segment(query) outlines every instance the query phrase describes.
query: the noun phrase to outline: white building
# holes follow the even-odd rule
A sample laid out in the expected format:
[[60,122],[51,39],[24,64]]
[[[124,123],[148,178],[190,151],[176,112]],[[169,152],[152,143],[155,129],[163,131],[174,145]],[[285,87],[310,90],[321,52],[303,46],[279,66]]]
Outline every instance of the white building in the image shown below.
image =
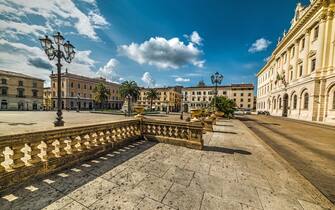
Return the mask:
[[271,115],[281,116],[311,121],[328,122],[335,123],[335,23],[334,18],[335,4],[335,0],[313,0],[310,5],[305,7],[300,4],[297,5],[294,17],[291,22],[291,26],[288,32],[283,35],[282,39],[279,39],[277,46],[268,60],[266,64],[257,74],[258,79],[257,92],[257,110],[269,111]]

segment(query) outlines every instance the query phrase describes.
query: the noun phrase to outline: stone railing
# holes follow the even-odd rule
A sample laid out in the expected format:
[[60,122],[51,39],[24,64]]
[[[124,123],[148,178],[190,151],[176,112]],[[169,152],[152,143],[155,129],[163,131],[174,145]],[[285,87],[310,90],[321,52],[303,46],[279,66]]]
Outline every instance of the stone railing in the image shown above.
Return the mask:
[[155,120],[143,119],[142,130],[142,134],[145,139],[150,140],[154,140],[160,142],[178,145],[187,147],[195,149],[203,149],[202,128],[201,123],[189,123],[181,122],[161,121]]
[[53,130],[38,132],[16,135],[4,136],[0,136],[0,191],[14,183],[20,182],[33,176],[43,175],[70,166],[77,162],[92,158],[96,156],[131,140],[135,140],[141,138],[140,121],[136,120],[130,120],[112,123],[89,126]]
[[140,119],[142,120],[134,119],[135,120],[120,121],[111,123],[71,128],[59,129],[15,135],[0,136],[0,191],[14,184],[21,183],[25,180],[34,177],[38,177],[59,170],[70,167],[76,163],[89,159],[107,152],[121,145],[133,140],[144,139],[153,140],[198,149],[202,149],[203,145],[202,134],[202,127],[200,123],[189,123]]

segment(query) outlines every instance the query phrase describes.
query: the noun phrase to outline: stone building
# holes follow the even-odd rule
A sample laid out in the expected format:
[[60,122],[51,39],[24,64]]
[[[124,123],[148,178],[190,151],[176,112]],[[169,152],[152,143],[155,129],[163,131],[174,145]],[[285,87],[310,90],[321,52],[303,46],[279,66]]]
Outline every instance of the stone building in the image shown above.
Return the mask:
[[41,110],[42,108],[43,88],[44,84],[44,80],[19,73],[1,70],[0,71],[0,110],[26,110],[24,111],[33,110]]
[[49,87],[47,87],[43,89],[43,110],[46,110],[47,111],[52,109],[52,97],[51,88]]
[[277,46],[265,65],[257,74],[258,79],[257,94],[257,110],[268,111],[273,115],[311,121],[328,122],[335,123],[335,23],[334,18],[335,4],[335,0],[314,0],[307,6],[303,6],[299,3],[296,8],[294,17],[291,22],[291,26],[287,33],[284,32],[283,37],[278,40]]
[[[254,106],[254,84],[231,84],[233,85],[222,86],[218,86],[218,96],[224,96],[235,101],[236,105],[239,109],[252,110]],[[209,106],[214,96],[214,92],[215,88],[214,86],[203,86],[199,87],[198,86],[194,87],[186,87],[182,89],[182,96],[183,96],[182,100],[183,108],[185,112],[189,111],[191,109],[204,108]]]
[[[153,109],[158,111],[162,111],[179,112],[181,109],[181,88],[183,87],[177,86],[176,87],[172,87],[154,88],[157,90],[159,97],[157,100],[153,100]],[[151,100],[147,99],[146,95],[149,89],[147,88],[141,88],[140,91],[140,95],[138,100],[137,103],[144,106],[148,109],[150,109],[150,101]]]
[[[66,70],[66,72],[61,75],[62,79],[61,83],[62,105],[62,109],[70,109],[90,110],[95,108],[99,108],[100,104],[95,104],[93,100],[94,96],[93,90],[97,84],[102,83],[110,90],[110,95],[107,104],[106,108],[111,109],[121,109],[123,101],[119,94],[119,84],[114,83],[106,81],[106,79],[102,78],[91,78],[83,76],[70,73]],[[57,106],[57,74],[50,74],[51,83],[51,87],[52,109],[55,109]]]

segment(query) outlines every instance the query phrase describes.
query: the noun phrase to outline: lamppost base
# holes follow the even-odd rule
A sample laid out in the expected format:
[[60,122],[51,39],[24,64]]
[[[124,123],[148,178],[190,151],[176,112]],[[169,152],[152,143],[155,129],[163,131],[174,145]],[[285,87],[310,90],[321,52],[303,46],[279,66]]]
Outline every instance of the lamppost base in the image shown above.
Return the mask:
[[64,126],[64,121],[62,120],[56,120],[55,122],[54,120],[54,125],[55,127],[59,127]]

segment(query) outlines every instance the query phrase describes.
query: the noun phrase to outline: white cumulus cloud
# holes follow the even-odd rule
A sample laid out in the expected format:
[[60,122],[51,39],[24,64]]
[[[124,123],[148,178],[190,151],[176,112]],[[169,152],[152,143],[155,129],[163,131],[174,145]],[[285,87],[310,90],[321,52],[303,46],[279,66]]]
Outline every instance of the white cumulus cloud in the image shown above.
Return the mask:
[[188,78],[178,77],[174,79],[176,80],[174,81],[179,82],[188,82],[191,80]]
[[[40,36],[46,32],[53,32],[61,26],[71,26],[78,33],[91,39],[95,40],[99,39],[94,29],[103,26],[108,25],[108,24],[104,17],[99,14],[99,12],[93,0],[91,5],[92,9],[89,10],[89,14],[86,14],[81,10],[77,6],[72,0],[50,0],[46,1],[36,0],[4,0],[0,2],[0,9],[1,13],[4,17],[0,25],[1,25],[2,37],[5,35],[15,36],[28,34],[32,34],[35,36]],[[35,18],[40,18],[40,25],[30,22]],[[26,27],[28,23],[29,27]]]
[[142,77],[141,80],[149,87],[155,86],[155,82],[156,83],[154,79],[153,79],[151,74],[149,72],[145,72]]
[[155,37],[148,40],[140,44],[136,43],[132,43],[129,45],[123,45],[118,47],[118,52],[122,55],[124,55],[140,64],[147,64],[155,66],[159,68],[164,69],[168,68],[177,69],[188,64],[191,64],[198,67],[203,67],[205,61],[199,58],[202,53],[200,49],[191,42],[187,44],[185,44],[177,38],[172,38],[168,40],[162,37]]
[[110,81],[116,82],[120,81],[120,77],[121,78],[117,72],[116,69],[119,63],[119,61],[113,58],[112,58],[102,67],[100,67],[96,74],[100,76],[105,78]]
[[271,43],[272,42],[264,38],[259,38],[261,39],[257,39],[251,46],[248,50],[248,52],[253,53],[260,52],[266,50]]

